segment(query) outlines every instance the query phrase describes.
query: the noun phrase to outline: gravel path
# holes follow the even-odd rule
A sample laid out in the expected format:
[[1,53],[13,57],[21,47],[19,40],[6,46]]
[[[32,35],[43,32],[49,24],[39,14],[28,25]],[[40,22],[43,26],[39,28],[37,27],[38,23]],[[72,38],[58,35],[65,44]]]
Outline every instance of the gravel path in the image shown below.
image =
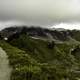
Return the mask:
[[5,51],[1,48],[0,49],[0,80],[10,80],[11,69],[9,65],[8,57]]

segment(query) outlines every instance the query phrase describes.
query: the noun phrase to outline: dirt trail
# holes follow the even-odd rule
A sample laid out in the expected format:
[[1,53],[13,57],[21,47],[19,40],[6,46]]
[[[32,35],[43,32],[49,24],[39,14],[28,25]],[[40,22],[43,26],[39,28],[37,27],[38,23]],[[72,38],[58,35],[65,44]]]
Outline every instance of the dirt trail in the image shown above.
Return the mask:
[[0,80],[10,80],[11,70],[10,65],[9,67],[9,62],[8,57],[5,51],[1,48],[0,49]]

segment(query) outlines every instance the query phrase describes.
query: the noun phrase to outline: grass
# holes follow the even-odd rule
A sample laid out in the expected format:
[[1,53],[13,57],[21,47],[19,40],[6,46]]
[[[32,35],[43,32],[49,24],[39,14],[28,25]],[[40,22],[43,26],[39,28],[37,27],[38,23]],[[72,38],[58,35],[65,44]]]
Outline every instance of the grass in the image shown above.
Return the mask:
[[[76,45],[70,45],[65,43],[61,44],[56,44],[51,50],[48,46],[48,42],[47,41],[37,40],[36,40],[24,35],[21,35],[18,39],[14,39],[9,43],[0,40],[0,45],[7,53],[10,63],[10,65],[11,65],[13,69],[11,77],[11,80],[60,80],[68,78],[71,80],[72,80],[76,79],[75,74],[71,72],[71,70],[75,70],[76,66],[77,67],[79,68],[78,63],[76,59],[73,55],[70,54],[70,49],[74,46]],[[80,76],[76,76],[79,77],[80,77]]]

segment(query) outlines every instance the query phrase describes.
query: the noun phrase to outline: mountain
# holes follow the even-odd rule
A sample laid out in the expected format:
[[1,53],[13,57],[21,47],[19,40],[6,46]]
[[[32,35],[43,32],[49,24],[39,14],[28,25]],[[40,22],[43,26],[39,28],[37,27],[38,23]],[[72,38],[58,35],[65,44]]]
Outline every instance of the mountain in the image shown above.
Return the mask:
[[33,27],[35,26],[30,27],[24,26],[20,27],[22,26],[18,27],[20,26],[13,27],[15,26],[7,28],[6,28],[1,31],[0,32],[1,37],[4,38],[8,38],[8,40],[12,39],[17,38],[21,35],[23,34],[27,34],[25,35],[35,39],[38,39],[46,41],[52,41],[59,42],[63,42],[71,40],[79,41],[80,40],[76,37],[74,36],[77,35],[80,33],[80,31],[76,30],[71,30],[73,31],[69,30],[66,30],[61,28],[60,30],[60,28],[58,29],[55,28],[53,29],[54,28],[50,29],[38,27]]
[[[0,32],[1,36],[0,41],[0,45],[6,52],[8,56],[10,64],[11,67],[13,68],[11,76],[11,80],[76,80],[80,79],[80,36],[80,31],[76,30],[56,30],[46,29],[38,27],[10,27],[5,29]],[[9,40],[4,40],[5,37],[9,38],[7,39]]]
[[4,29],[0,32],[3,37],[11,38],[10,37],[17,34],[18,35],[25,33],[27,35],[33,38],[38,39],[48,40],[61,41],[67,41],[71,40],[80,41],[79,35],[80,37],[80,31],[78,30],[72,30],[58,29],[48,29],[37,27],[28,27],[25,26],[21,27],[12,27],[6,28]]

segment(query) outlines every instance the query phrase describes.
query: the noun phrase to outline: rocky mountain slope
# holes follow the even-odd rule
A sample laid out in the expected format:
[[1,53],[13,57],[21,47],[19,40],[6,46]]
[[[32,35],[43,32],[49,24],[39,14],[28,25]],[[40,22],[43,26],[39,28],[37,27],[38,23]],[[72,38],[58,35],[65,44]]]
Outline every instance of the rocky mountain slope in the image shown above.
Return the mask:
[[[13,69],[11,75],[11,80],[79,80],[80,78],[80,41],[79,43],[80,39],[80,31],[75,30],[69,31],[71,30],[52,30],[40,28],[28,27],[10,27],[12,28],[7,28],[1,31],[0,42],[0,46],[5,50],[8,55],[9,60],[10,64],[10,65]],[[5,41],[4,39],[5,37],[9,39]]]
[[79,38],[80,34],[80,31],[76,30],[69,30],[59,29],[61,30],[57,29],[48,29],[37,27],[28,27],[25,26],[21,27],[11,27],[4,29],[0,32],[3,37],[8,37],[9,38],[11,36],[16,34],[17,35],[24,33],[25,33],[33,38],[39,39],[39,38],[44,40],[48,40],[61,41],[67,41],[75,39],[76,41],[80,41],[80,36]]

